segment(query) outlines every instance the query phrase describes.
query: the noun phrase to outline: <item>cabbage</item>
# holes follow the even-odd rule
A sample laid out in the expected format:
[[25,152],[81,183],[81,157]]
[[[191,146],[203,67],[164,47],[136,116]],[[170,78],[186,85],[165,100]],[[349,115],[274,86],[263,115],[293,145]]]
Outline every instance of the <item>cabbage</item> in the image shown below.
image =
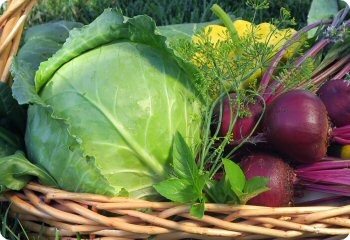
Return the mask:
[[201,114],[201,102],[192,81],[193,71],[168,47],[166,38],[158,33],[153,20],[146,16],[139,16],[126,20],[115,10],[109,9],[89,25],[73,30],[61,49],[49,59],[41,64],[35,76],[35,86],[24,80],[31,76],[26,70],[26,65],[17,61],[13,65],[15,80],[13,90],[18,102],[29,103],[27,125],[25,139],[28,158],[37,165],[43,167],[55,180],[61,189],[79,192],[90,192],[108,195],[127,195],[131,197],[157,199],[158,195],[152,185],[169,177],[173,140],[175,133],[179,132],[194,151],[200,140]]

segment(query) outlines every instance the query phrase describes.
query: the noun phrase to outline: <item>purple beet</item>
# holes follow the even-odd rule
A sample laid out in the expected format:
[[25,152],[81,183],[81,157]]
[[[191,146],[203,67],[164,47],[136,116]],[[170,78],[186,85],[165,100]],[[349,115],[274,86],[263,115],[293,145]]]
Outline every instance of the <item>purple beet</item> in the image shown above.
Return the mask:
[[277,97],[267,108],[264,118],[264,131],[267,139],[277,151],[287,156],[293,161],[305,163],[319,161],[326,155],[330,128],[326,108],[320,98],[313,94],[305,90],[297,90],[286,92]]
[[[231,132],[229,132],[230,126],[234,120],[237,115],[237,105],[236,100],[237,96],[236,93],[231,93],[229,96],[224,98],[222,102],[222,109],[219,103],[215,109],[214,122],[219,122],[220,108],[221,108],[222,114],[219,132],[219,137],[224,137],[231,133],[233,141],[231,145],[236,145],[249,136],[253,131],[263,111],[263,106],[259,100],[254,101],[256,102],[247,103],[245,107],[247,112],[249,112],[248,116],[242,117],[238,117],[233,127]],[[217,127],[217,123],[215,127]]]
[[326,157],[317,162],[300,165],[294,169],[283,159],[275,154],[264,152],[256,152],[245,157],[240,163],[240,165],[247,179],[259,176],[269,178],[270,180],[267,185],[270,189],[249,200],[247,204],[263,206],[276,207],[288,206],[293,205],[295,196],[298,191],[307,190],[332,194],[336,196],[350,196],[350,161],[337,158]]
[[321,86],[317,93],[320,98],[323,102],[328,112],[330,118],[336,127],[342,127],[350,124],[350,80],[336,79],[328,81]]
[[293,204],[294,190],[294,182],[296,181],[296,177],[292,167],[287,164],[287,163],[277,156],[265,153],[255,153],[248,156],[241,161],[240,165],[247,179],[250,179],[257,176],[268,177],[270,180],[267,185],[270,189],[249,200],[247,204],[256,205],[274,207],[289,206]]

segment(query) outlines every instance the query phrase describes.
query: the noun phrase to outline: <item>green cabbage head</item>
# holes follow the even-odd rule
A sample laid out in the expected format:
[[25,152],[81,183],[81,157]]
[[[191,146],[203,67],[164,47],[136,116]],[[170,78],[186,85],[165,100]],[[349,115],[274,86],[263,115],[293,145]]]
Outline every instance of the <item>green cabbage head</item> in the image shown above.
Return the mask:
[[[171,162],[173,137],[176,132],[180,133],[194,150],[200,141],[201,113],[201,103],[192,82],[193,75],[184,62],[167,46],[166,38],[158,34],[154,23],[149,17],[140,16],[126,20],[115,10],[109,9],[89,25],[71,31],[70,36],[59,51],[46,61],[41,64],[35,76],[35,84],[27,87],[19,98],[26,99],[29,104],[27,128],[25,139],[29,159],[49,172],[62,189],[80,192],[91,192],[109,195],[127,195],[137,198],[158,198],[153,185],[169,176],[167,171]],[[15,80],[23,76],[17,73]]]

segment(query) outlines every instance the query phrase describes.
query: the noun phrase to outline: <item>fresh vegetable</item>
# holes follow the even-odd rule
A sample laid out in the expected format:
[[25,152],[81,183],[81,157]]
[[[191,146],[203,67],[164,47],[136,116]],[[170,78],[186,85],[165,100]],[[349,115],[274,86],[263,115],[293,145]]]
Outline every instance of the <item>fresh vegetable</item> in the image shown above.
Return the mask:
[[344,144],[350,143],[349,129],[350,125],[345,126],[338,128],[332,128],[329,119],[326,107],[318,96],[305,90],[296,89],[279,95],[268,107],[264,119],[264,131],[267,141],[271,143],[277,150],[286,155],[296,162],[311,162],[321,160],[326,154],[328,145],[332,141]]
[[[181,35],[188,40],[182,42],[173,35],[169,38],[159,34],[172,30],[166,27],[158,29],[150,18],[143,16],[128,19],[113,10],[107,10],[91,24],[80,29],[73,30],[61,49],[45,62],[41,59],[29,66],[30,58],[18,57],[14,63],[13,72],[15,79],[14,94],[20,103],[29,104],[26,144],[29,159],[50,173],[61,188],[76,191],[93,192],[109,195],[124,195],[156,199],[162,196],[172,201],[191,204],[191,214],[199,217],[203,216],[205,201],[228,202],[237,204],[254,203],[256,196],[268,190],[267,183],[271,181],[271,189],[266,195],[273,193],[275,188],[273,177],[261,174],[247,178],[240,167],[229,159],[241,156],[241,148],[244,143],[264,140],[264,135],[252,136],[261,130],[259,124],[265,115],[266,145],[273,141],[272,148],[276,148],[283,157],[301,162],[319,161],[324,157],[329,139],[327,133],[329,128],[326,110],[321,100],[310,93],[305,99],[301,94],[282,101],[280,105],[287,103],[283,114],[304,109],[300,114],[291,114],[287,117],[275,110],[265,113],[266,105],[270,111],[284,97],[294,91],[305,92],[307,90],[288,90],[299,88],[313,91],[329,77],[347,74],[340,68],[348,66],[350,56],[343,44],[332,43],[340,36],[326,35],[331,32],[325,27],[332,27],[338,35],[348,28],[349,22],[342,24],[346,11],[339,14],[333,22],[315,23],[298,32],[284,28],[294,22],[286,10],[281,10],[282,18],[279,22],[255,24],[242,20],[234,21],[215,4],[212,9],[224,23],[224,27],[205,23],[203,31],[193,38],[188,30],[200,25],[186,25]],[[296,172],[281,159],[274,154],[266,158],[277,159],[269,168],[274,169],[276,164],[285,170],[288,184],[276,185],[280,189],[290,189],[282,197],[269,201],[273,206],[290,205],[293,201],[293,186]],[[317,175],[301,167],[297,170],[302,176],[300,182],[307,182]],[[313,39],[306,39],[306,32],[319,26],[323,28]],[[280,122],[301,123],[302,127],[283,127]],[[255,157],[247,156],[241,163],[242,168],[248,160]],[[302,46],[305,41],[313,47]],[[35,75],[37,63],[42,62]],[[305,133],[304,127],[312,132]],[[313,123],[313,117],[320,122]],[[282,134],[288,135],[290,142]],[[262,153],[258,158],[265,158]]]
[[153,187],[154,184],[168,177],[167,169],[169,168],[174,134],[179,131],[194,152],[200,140],[199,133],[202,118],[201,111],[201,100],[191,80],[193,72],[166,44],[166,38],[155,33],[155,24],[149,17],[140,16],[126,20],[118,11],[109,9],[88,26],[72,30],[63,47],[47,61],[42,63],[35,76],[35,86],[28,84],[32,79],[27,75],[21,61],[14,65],[15,83],[26,87],[18,90],[15,94],[20,102],[29,104],[27,129],[25,138],[29,159],[47,170],[57,182],[60,188],[80,192],[92,192],[109,195],[126,195],[136,198],[143,197],[153,199],[160,197]]
[[340,79],[335,79],[325,82],[327,83],[323,84],[317,92],[318,95],[323,102],[326,107],[328,113],[331,120],[335,125],[337,127],[342,127],[350,124],[350,80]]
[[261,176],[265,177],[269,179],[267,186],[271,190],[264,192],[248,201],[248,204],[265,206],[274,207],[289,206],[293,205],[294,193],[294,183],[296,180],[295,174],[293,168],[282,159],[280,157],[265,153],[254,153],[244,158],[240,163],[240,165],[247,179],[250,179],[254,177]]
[[[262,115],[264,110],[264,106],[262,102],[259,98],[253,99],[249,102],[244,100],[244,105],[239,107],[236,97],[237,97],[236,93],[231,93],[230,95],[223,98],[222,103],[216,105],[214,112],[213,118],[214,130],[219,126],[219,136],[221,137],[230,136],[231,140],[231,144],[236,145],[246,139],[255,132],[257,124]],[[240,112],[246,115],[240,116],[238,115]]]
[[[275,207],[288,206],[300,198],[302,198],[302,192],[299,190],[309,190],[326,193],[339,196],[350,196],[349,188],[350,184],[349,176],[350,172],[350,161],[327,157],[318,162],[301,165],[293,169],[284,159],[273,153],[260,152],[256,152],[245,157],[240,164],[245,175],[249,179],[259,176],[267,177],[270,180],[267,185],[270,190],[264,192],[248,201],[249,204]],[[322,198],[315,201],[322,201]]]
[[305,90],[291,90],[291,91],[284,93],[279,96],[267,107],[264,119],[264,131],[266,135],[267,141],[271,143],[275,149],[286,155],[295,161],[300,162],[310,162],[317,161],[326,155],[328,143],[328,136],[329,124],[327,112],[325,107],[321,100],[315,95]]
[[35,178],[40,179],[42,183],[51,186],[57,186],[55,180],[44,170],[28,161],[24,155],[25,149],[23,138],[24,136],[26,120],[26,107],[18,105],[18,104],[13,97],[10,86],[6,83],[0,83],[0,176],[1,174],[0,183],[0,193],[10,190],[21,190],[27,183]]

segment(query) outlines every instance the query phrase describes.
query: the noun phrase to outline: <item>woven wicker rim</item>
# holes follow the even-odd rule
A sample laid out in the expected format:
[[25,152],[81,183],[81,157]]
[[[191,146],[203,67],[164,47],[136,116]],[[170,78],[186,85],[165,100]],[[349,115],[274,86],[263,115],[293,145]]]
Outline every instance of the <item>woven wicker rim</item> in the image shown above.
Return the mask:
[[5,199],[11,202],[11,212],[13,216],[17,217],[26,228],[36,234],[41,233],[47,239],[56,235],[58,229],[63,239],[72,239],[78,233],[83,235],[90,239],[146,239],[155,234],[154,239],[181,239],[185,238],[206,239],[256,239],[279,238],[292,238],[299,239],[309,237],[336,239],[344,239],[350,232],[350,205],[338,207],[332,206],[297,207],[285,207],[275,208],[245,205],[214,204],[206,203],[206,213],[201,220],[189,214],[189,205],[170,202],[153,202],[122,197],[109,197],[101,195],[69,192],[41,185],[37,183],[29,183],[22,192],[12,192],[5,194]]

